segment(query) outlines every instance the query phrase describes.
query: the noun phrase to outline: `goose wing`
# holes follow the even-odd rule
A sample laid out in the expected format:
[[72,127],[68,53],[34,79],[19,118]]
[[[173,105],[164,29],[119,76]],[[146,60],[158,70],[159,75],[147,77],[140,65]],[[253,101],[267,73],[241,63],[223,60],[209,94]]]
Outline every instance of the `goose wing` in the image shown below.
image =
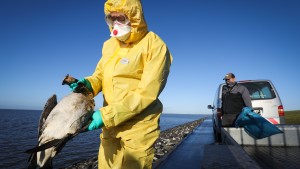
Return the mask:
[[40,117],[39,124],[38,132],[38,136],[39,138],[42,132],[43,132],[44,128],[43,126],[48,116],[53,109],[57,104],[57,98],[55,94],[51,96],[47,101],[45,105],[42,113]]

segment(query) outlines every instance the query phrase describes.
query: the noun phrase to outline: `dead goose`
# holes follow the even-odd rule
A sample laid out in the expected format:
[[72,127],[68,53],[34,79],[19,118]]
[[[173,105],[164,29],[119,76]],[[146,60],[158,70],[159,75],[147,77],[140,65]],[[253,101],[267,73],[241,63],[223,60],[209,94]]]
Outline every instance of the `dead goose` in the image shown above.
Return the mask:
[[[77,135],[81,132],[86,130],[87,124],[93,112],[95,106],[93,96],[91,92],[81,83],[79,83],[75,90],[71,93],[63,98],[58,104],[57,102],[56,95],[51,96],[46,103],[43,111],[41,115],[39,123],[38,136],[38,145],[34,148],[28,150],[25,152],[30,154],[28,169],[34,169],[38,167],[44,169],[52,168],[52,159],[61,151],[64,146],[69,140]],[[69,85],[73,83],[78,81],[78,80],[68,75],[67,75],[63,81],[62,85],[66,84]]]

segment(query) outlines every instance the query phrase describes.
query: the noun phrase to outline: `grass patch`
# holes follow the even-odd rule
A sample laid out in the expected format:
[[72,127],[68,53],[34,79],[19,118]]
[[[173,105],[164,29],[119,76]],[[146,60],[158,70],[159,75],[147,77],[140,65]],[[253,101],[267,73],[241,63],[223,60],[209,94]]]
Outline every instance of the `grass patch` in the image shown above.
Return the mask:
[[291,111],[285,111],[285,114],[286,124],[300,124],[300,110],[295,110]]

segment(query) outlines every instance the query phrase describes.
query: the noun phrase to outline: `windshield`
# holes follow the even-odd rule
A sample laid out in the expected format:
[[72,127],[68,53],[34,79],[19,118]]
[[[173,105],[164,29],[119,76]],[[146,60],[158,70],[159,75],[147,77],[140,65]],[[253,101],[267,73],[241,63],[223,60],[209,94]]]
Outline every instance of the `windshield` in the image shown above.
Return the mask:
[[269,83],[270,82],[262,81],[260,82],[250,82],[240,83],[243,85],[249,90],[249,93],[252,100],[259,100],[272,99],[276,97],[275,93],[273,89]]

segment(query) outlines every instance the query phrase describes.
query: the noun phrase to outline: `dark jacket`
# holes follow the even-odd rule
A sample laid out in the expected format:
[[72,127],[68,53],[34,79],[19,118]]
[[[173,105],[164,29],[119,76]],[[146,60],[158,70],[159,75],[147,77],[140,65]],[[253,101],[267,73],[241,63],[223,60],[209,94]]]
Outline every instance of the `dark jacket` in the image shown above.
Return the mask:
[[223,115],[222,124],[224,126],[232,126],[232,125],[235,120],[237,115],[241,113],[244,107],[248,107],[252,108],[251,98],[250,97],[248,89],[242,85],[237,83],[232,87],[226,86],[228,85],[223,86],[222,93],[222,117]]

